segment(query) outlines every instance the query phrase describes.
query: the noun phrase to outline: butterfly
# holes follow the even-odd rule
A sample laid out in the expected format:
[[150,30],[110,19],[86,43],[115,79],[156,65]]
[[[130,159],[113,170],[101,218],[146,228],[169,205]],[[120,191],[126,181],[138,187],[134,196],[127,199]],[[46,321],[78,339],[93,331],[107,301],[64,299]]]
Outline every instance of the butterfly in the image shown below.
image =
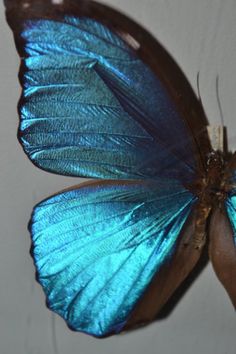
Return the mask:
[[85,177],[97,179],[53,195],[34,207],[29,227],[32,238],[32,251],[38,280],[44,290],[49,308],[64,318],[70,328],[98,337],[114,334],[153,320],[175,291],[195,267],[207,247],[216,274],[236,307],[236,154],[229,153],[223,143],[223,127],[216,137],[216,148],[210,142],[207,120],[202,105],[179,67],[163,47],[143,28],[121,13],[105,5],[90,0],[5,0],[7,20],[13,31],[17,49],[21,59],[19,78],[22,86],[22,94],[18,106],[20,118],[18,137],[26,154],[37,167],[56,174]]

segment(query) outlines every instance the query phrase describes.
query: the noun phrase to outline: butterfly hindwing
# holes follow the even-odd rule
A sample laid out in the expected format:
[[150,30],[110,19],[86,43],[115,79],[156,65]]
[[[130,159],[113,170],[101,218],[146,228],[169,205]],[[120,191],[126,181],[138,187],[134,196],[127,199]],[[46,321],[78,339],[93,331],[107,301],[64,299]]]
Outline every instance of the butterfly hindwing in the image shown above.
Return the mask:
[[228,293],[231,300],[236,309],[236,154],[234,154],[226,166],[225,174],[227,193],[227,197],[225,200],[224,205],[214,211],[211,221],[210,230],[209,254],[216,274]]
[[177,183],[172,185],[162,182],[158,184],[97,182],[80,188],[61,193],[50,198],[36,206],[32,215],[31,228],[33,247],[33,253],[37,270],[38,279],[45,291],[48,305],[52,310],[60,314],[73,329],[97,336],[102,336],[121,331],[126,324],[135,305],[142,295],[156,273],[172,259],[177,243],[178,238],[194,203],[195,197]]
[[234,205],[234,210],[232,215],[232,200],[228,200],[227,203],[226,211],[218,209],[214,211],[211,220],[210,228],[210,232],[209,255],[214,269],[217,276],[226,290],[235,308],[236,308],[236,258],[235,235],[236,218],[235,217],[236,212]]
[[227,213],[230,221],[233,233],[233,241],[236,248],[236,190],[234,191],[232,191],[232,193],[228,198],[226,202]]

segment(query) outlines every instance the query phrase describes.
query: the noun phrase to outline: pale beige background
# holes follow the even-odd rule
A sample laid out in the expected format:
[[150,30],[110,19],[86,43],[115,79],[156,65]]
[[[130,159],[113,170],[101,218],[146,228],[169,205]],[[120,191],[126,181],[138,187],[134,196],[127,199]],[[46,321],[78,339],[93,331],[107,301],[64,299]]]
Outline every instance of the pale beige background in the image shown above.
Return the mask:
[[[0,201],[1,205],[0,220],[0,354],[7,354],[153,354],[234,354],[236,350],[236,319],[234,311],[224,291],[209,265],[185,295],[168,318],[147,328],[132,333],[103,340],[97,340],[85,335],[71,332],[60,318],[51,314],[46,308],[41,288],[34,280],[34,268],[29,254],[30,240],[26,227],[33,205],[37,202],[60,189],[78,183],[78,179],[51,175],[36,168],[28,161],[16,139],[17,119],[16,104],[20,91],[17,81],[17,74],[19,61],[14,48],[12,35],[5,22],[3,6],[1,2],[0,7],[0,109],[1,118],[0,139]],[[219,122],[220,118],[216,103],[215,80],[217,73],[220,78],[220,94],[226,123],[229,129],[230,145],[236,149],[236,121],[235,117],[236,107],[236,0],[107,0],[108,4],[114,5],[135,18],[153,33],[168,49],[180,65],[195,88],[197,72],[200,71],[201,96],[210,122]]]

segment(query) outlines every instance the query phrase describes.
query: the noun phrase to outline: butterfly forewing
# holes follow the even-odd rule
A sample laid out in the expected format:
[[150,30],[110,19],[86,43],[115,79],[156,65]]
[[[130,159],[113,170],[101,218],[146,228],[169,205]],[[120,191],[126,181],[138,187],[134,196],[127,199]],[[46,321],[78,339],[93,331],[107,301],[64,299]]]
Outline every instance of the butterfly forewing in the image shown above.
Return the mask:
[[[8,4],[8,18],[14,32],[18,50],[22,58],[20,77],[23,88],[22,96],[19,105],[20,118],[19,139],[30,159],[38,166],[48,171],[76,176],[128,179],[154,179],[160,176],[182,180],[185,184],[192,182],[197,174],[202,174],[203,162],[199,153],[198,145],[205,133],[205,123],[204,118],[198,120],[198,132],[194,136],[192,127],[200,110],[192,90],[186,90],[188,83],[175,64],[174,76],[171,63],[167,68],[165,58],[166,54],[162,47],[143,30],[137,31],[137,39],[146,37],[147,44],[140,43],[141,49],[137,51],[124,41],[124,35],[132,25],[125,17],[119,15],[120,21],[118,26],[117,19],[104,6],[104,13],[100,20],[84,16],[88,13],[92,17],[99,17],[99,5],[89,1],[65,1],[62,6],[53,6],[51,2],[29,1],[26,8],[23,0],[12,7]],[[187,113],[183,100],[185,92],[189,92],[186,100],[192,107]],[[183,83],[176,89],[173,83],[182,79]],[[18,22],[13,20],[13,16],[18,9]],[[150,49],[153,49],[151,62],[150,57]],[[161,74],[157,75],[156,68]]]

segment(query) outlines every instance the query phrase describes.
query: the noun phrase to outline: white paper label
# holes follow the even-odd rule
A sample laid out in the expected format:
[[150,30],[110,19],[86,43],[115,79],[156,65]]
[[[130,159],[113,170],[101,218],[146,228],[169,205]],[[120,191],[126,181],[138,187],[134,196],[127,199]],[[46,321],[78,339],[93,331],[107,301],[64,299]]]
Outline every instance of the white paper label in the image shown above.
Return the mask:
[[216,151],[224,151],[224,128],[223,126],[215,125],[211,125],[207,127],[210,140],[211,141],[212,149]]

